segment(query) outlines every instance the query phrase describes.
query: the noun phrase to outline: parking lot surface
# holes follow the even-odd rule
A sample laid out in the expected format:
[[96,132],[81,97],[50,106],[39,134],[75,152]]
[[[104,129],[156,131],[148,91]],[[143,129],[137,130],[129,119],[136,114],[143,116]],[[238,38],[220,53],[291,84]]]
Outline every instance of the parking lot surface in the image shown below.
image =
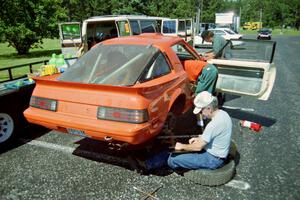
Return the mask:
[[[277,41],[277,48],[275,54],[274,61],[277,68],[277,76],[271,96],[268,101],[260,101],[246,97],[226,95],[225,109],[232,117],[234,126],[233,139],[237,143],[239,153],[235,176],[233,180],[224,185],[216,187],[208,187],[195,184],[174,173],[159,173],[147,175],[142,175],[136,172],[128,162],[127,156],[133,152],[119,152],[107,150],[102,143],[76,136],[68,135],[35,126],[31,126],[21,131],[20,139],[11,147],[0,147],[0,199],[131,199],[186,199],[190,200],[199,199],[300,199],[300,158],[299,154],[300,138],[300,100],[300,63],[299,49],[300,45],[300,37],[274,36],[273,40]],[[196,135],[199,130],[195,125],[195,119],[190,111],[178,123],[184,124],[178,131]],[[239,120],[255,121],[263,125],[263,130],[257,133],[239,126]],[[151,197],[145,194],[154,192]]]

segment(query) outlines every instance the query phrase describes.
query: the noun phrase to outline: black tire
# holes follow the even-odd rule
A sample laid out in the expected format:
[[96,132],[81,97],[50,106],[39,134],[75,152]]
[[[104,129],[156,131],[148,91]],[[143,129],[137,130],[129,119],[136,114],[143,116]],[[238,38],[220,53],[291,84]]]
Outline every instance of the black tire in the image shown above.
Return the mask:
[[167,137],[164,141],[169,144],[174,145],[175,145],[174,142],[175,142],[173,137],[174,135],[174,131],[177,119],[176,115],[172,112],[170,111],[167,116],[167,119],[166,119],[160,134],[160,136],[163,136],[170,137],[168,140]]
[[15,118],[11,115],[8,113],[3,113],[5,112],[1,113],[0,114],[0,144],[4,144],[7,143],[13,139],[16,132],[16,123],[17,125]]
[[228,158],[225,162],[225,165],[222,167],[214,170],[204,169],[195,170],[191,170],[185,173],[184,172],[184,177],[189,180],[197,184],[203,185],[206,186],[215,186],[222,185],[228,182],[232,179],[235,174],[235,164],[234,157],[236,156],[237,152],[237,148],[236,144],[232,141],[230,150]]
[[165,122],[161,132],[164,134],[168,135],[169,134],[174,131],[175,126],[177,119],[174,113],[173,112],[169,112],[167,116],[167,118]]

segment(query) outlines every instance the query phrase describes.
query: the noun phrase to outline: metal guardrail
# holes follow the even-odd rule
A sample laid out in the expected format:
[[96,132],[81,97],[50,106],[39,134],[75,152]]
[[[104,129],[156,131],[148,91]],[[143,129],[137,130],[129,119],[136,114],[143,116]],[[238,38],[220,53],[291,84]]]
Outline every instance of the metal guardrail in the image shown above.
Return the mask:
[[46,65],[48,63],[49,59],[45,60],[44,60],[30,63],[17,65],[9,67],[1,68],[0,67],[0,72],[3,71],[8,71],[9,79],[3,81],[3,80],[1,81],[0,79],[0,83],[1,83],[14,80],[26,77],[27,76],[26,74],[21,76],[15,77],[13,75],[12,70],[17,68],[26,67],[26,66],[29,67],[29,72],[32,73],[33,73],[33,65],[38,64],[42,64]]
[[[26,74],[16,77],[15,78],[12,72],[12,70],[17,68],[26,67],[26,66],[29,67],[29,72],[32,73],[33,73],[33,65],[40,64],[44,64],[44,65],[48,64],[49,60],[49,59],[45,60],[44,60],[30,63],[17,65],[9,67],[1,68],[0,67],[0,72],[3,71],[8,71],[8,74],[9,76],[7,80],[0,80],[0,83],[2,83],[19,79],[23,78],[27,76],[27,74]],[[77,59],[77,57],[72,57],[74,58],[67,58],[64,60],[68,60]]]

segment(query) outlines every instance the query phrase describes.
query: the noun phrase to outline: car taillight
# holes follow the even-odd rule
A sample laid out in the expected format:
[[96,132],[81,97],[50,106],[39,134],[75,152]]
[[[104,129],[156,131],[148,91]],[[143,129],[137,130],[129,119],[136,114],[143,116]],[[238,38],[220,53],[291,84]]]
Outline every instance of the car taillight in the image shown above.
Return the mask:
[[128,109],[120,108],[108,107],[104,107],[100,106],[102,107],[98,107],[97,118],[100,119],[116,121],[132,123],[137,123],[135,124],[143,123],[147,121],[148,121],[148,114],[147,110],[142,110]]
[[40,97],[32,96],[30,100],[30,106],[38,108],[52,111],[56,111],[57,107],[57,101],[52,99],[44,98]]

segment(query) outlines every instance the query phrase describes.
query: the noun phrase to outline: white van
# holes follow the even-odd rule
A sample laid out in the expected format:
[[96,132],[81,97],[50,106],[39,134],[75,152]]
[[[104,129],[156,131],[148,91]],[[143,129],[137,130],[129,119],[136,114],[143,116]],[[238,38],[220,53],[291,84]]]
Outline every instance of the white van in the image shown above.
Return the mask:
[[124,36],[133,35],[138,35],[142,33],[150,33],[157,32],[161,33],[165,35],[175,36],[179,36],[187,38],[191,33],[191,21],[185,22],[184,27],[181,25],[180,28],[180,34],[178,29],[179,27],[179,21],[182,25],[183,21],[184,20],[172,19],[163,17],[159,17],[132,15],[123,15],[113,16],[102,16],[92,17],[88,19],[83,21],[82,26],[80,22],[74,22],[60,23],[59,25],[60,39],[62,48],[62,52],[64,55],[68,55],[72,57],[76,57],[81,55],[89,50],[95,44],[107,39]]

